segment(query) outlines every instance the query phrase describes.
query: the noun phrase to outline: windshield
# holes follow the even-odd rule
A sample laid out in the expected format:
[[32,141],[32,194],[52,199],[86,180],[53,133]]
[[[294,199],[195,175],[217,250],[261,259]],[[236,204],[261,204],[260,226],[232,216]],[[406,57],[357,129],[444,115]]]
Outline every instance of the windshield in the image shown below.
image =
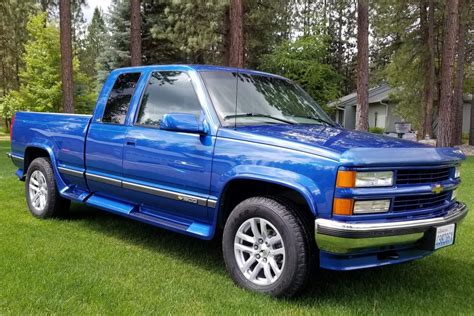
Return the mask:
[[329,117],[303,89],[288,80],[261,75],[218,71],[200,72],[223,126],[271,124],[318,124],[335,125]]

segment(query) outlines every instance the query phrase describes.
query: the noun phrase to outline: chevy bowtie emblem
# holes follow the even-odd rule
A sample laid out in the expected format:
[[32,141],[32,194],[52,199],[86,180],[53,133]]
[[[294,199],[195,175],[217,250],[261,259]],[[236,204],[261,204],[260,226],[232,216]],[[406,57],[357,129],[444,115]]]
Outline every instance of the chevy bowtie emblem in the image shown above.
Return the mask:
[[437,184],[432,188],[432,192],[436,194],[440,194],[444,189],[442,185],[441,184]]

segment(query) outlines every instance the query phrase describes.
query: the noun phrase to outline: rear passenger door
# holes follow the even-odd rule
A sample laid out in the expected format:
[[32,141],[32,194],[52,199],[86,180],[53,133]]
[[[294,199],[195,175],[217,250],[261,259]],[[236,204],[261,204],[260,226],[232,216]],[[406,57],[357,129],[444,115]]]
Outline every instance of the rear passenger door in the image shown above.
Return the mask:
[[195,220],[208,221],[207,211],[210,183],[212,156],[214,144],[214,139],[211,135],[161,130],[160,123],[164,114],[173,113],[182,113],[193,114],[200,120],[204,120],[204,115],[190,76],[186,72],[176,71],[157,71],[151,73],[137,111],[136,118],[127,131],[124,149],[123,169],[124,183],[124,193],[127,199],[132,199],[138,204],[142,204],[143,211],[162,212]]
[[114,77],[112,74],[105,86],[112,85],[110,92],[106,100],[98,100],[97,111],[103,108],[102,113],[95,113],[89,129],[86,144],[86,177],[88,185],[90,191],[114,198],[118,198],[122,192],[121,186],[122,168],[122,164],[124,141],[127,128],[126,125],[127,116],[130,105],[139,96],[133,97],[142,74],[138,72],[134,73],[124,73]]

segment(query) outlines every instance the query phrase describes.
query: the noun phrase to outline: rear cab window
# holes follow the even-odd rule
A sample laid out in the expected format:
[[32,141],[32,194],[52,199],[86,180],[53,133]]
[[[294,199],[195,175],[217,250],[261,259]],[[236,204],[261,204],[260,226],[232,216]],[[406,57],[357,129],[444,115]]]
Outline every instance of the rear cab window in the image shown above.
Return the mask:
[[101,122],[111,124],[115,124],[124,125],[132,97],[136,89],[141,73],[137,72],[138,73],[124,73],[118,76],[110,93],[106,104]]

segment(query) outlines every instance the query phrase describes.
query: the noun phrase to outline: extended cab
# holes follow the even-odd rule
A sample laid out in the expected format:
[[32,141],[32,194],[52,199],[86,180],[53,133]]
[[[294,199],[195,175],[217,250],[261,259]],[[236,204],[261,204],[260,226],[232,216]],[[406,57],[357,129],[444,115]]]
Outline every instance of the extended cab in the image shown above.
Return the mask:
[[99,96],[93,116],[18,112],[12,125],[11,159],[18,169],[16,174],[25,184],[28,207],[33,215],[40,218],[55,216],[68,209],[71,200],[160,227],[207,240],[223,230],[223,254],[228,272],[238,285],[275,296],[291,296],[299,290],[307,279],[312,265],[335,270],[350,270],[404,262],[424,257],[439,248],[453,244],[459,223],[467,214],[466,205],[456,200],[456,190],[460,183],[459,166],[464,157],[458,149],[436,148],[413,142],[344,129],[334,123],[302,89],[287,79],[271,74],[241,69],[207,66],[168,65],[117,69],[110,74]]

